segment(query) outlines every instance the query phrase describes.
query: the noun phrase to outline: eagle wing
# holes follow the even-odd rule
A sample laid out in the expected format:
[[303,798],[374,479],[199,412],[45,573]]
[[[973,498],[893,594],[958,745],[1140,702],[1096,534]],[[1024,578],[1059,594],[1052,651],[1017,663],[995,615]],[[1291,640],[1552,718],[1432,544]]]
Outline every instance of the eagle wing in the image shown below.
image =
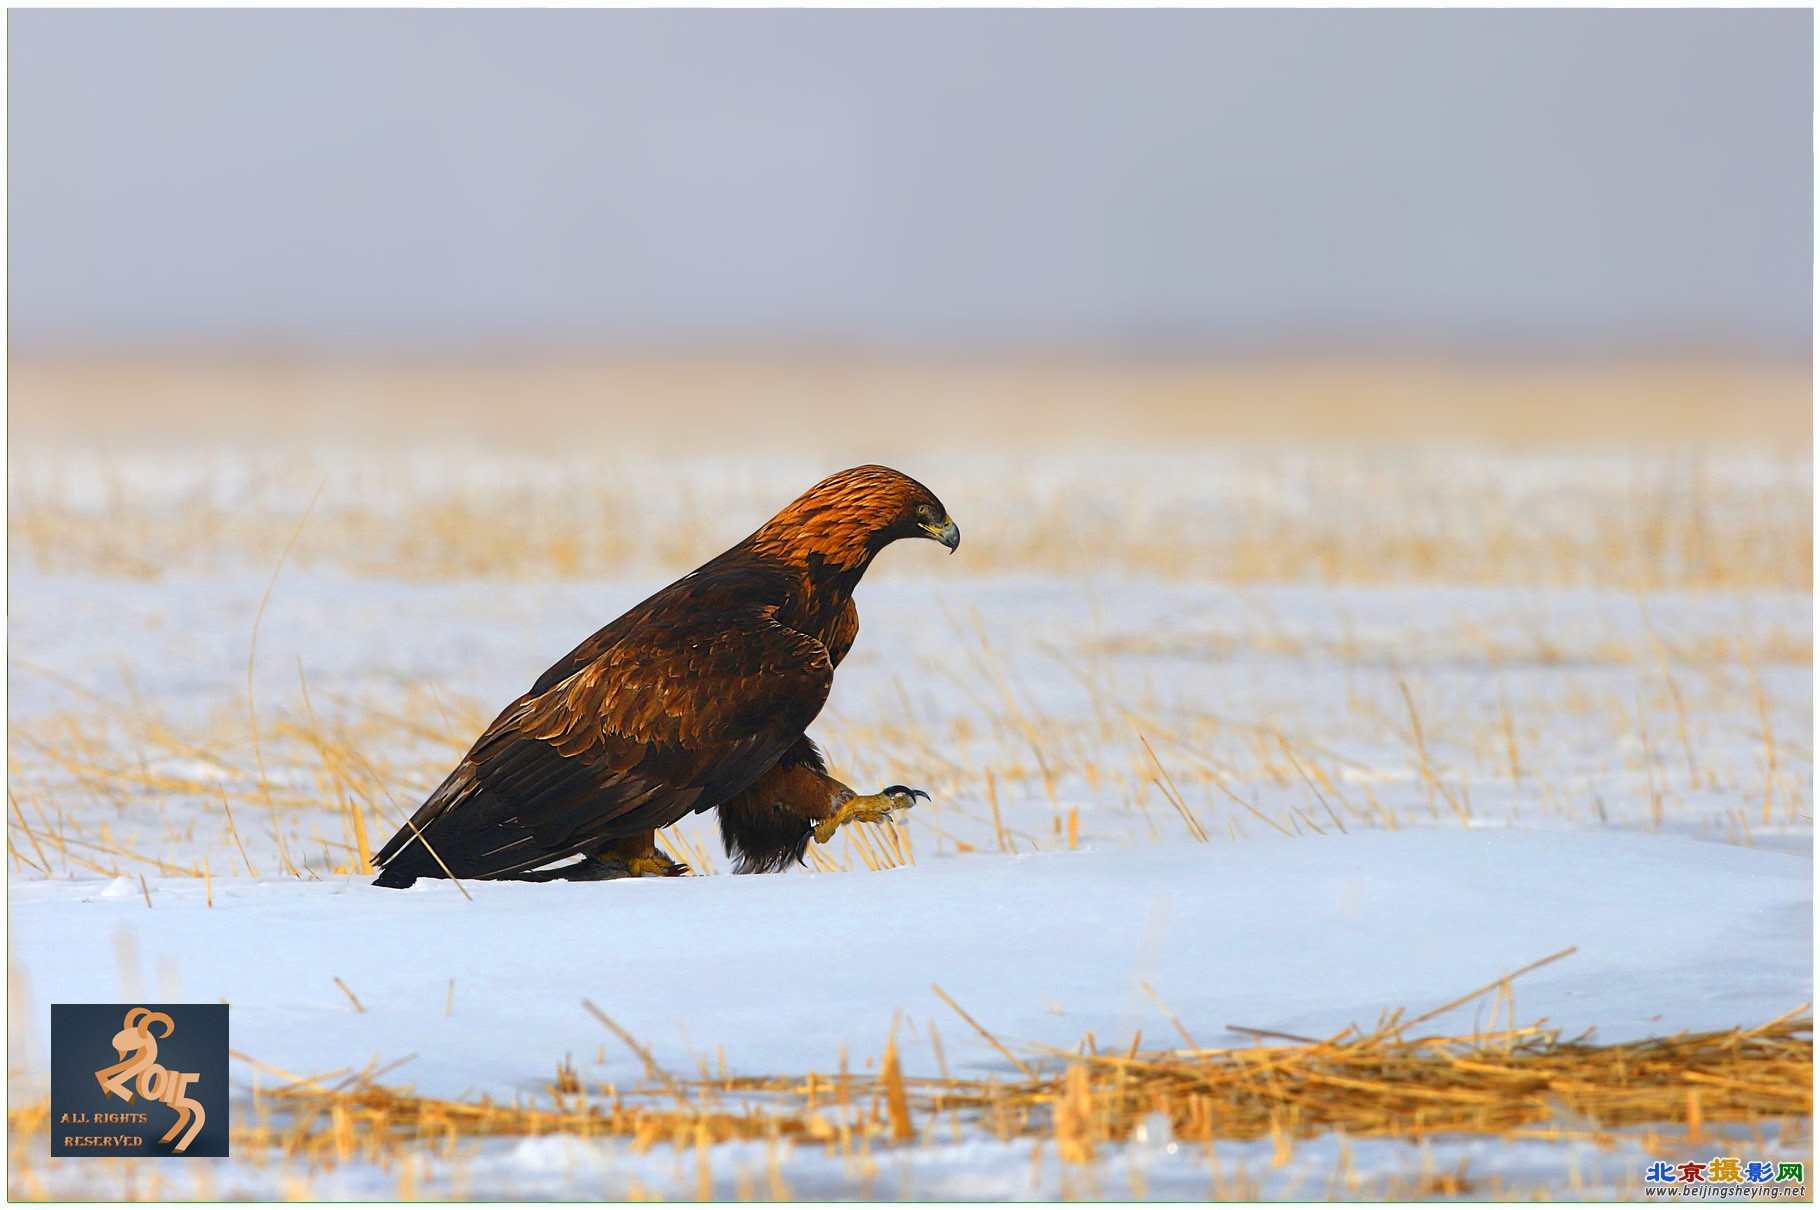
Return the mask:
[[[636,832],[662,827],[691,812],[725,801],[776,762],[820,711],[832,683],[833,661],[821,641],[777,622],[773,606],[707,612],[673,611],[667,625],[649,617],[614,641],[598,635],[597,653],[552,684],[548,675],[504,711],[375,861],[385,864],[399,858],[427,873],[445,865],[459,877],[488,877],[528,869]],[[422,834],[440,863],[411,842]]]

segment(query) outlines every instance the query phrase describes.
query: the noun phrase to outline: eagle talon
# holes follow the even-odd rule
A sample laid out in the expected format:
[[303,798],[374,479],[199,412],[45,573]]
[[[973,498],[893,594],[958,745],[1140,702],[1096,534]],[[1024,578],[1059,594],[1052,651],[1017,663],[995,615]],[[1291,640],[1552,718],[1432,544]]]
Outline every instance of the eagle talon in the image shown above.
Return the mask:
[[927,792],[893,784],[875,795],[857,796],[846,801],[833,815],[814,823],[812,830],[816,843],[825,844],[831,840],[840,827],[853,823],[895,823],[894,811],[910,809],[918,797],[929,799]]
[[675,861],[660,849],[654,849],[650,852],[633,857],[625,863],[633,876],[652,875],[666,877],[676,877],[690,874],[689,866],[685,863]]
[[892,812],[902,812],[914,805],[918,795],[927,798],[926,793],[903,786],[887,786],[881,792],[858,795],[841,804],[841,809],[824,819],[817,819],[812,829],[817,844],[826,844],[847,824],[887,824],[896,820]]

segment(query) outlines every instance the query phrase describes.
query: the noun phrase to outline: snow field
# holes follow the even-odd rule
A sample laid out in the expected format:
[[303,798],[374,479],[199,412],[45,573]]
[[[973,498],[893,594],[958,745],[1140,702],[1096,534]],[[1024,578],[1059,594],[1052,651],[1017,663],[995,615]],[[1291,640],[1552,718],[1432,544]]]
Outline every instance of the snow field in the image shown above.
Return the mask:
[[[1337,481],[1321,458],[1256,466],[1222,457],[964,467],[937,486],[968,534],[960,555],[894,549],[859,592],[863,631],[814,734],[839,774],[862,790],[901,780],[933,793],[893,831],[853,829],[784,877],[728,878],[710,817],[681,821],[666,842],[707,877],[615,884],[369,887],[360,866],[496,711],[562,651],[694,561],[666,547],[557,558],[596,531],[560,509],[521,553],[412,497],[525,480],[511,461],[435,464],[306,533],[264,607],[247,703],[249,641],[278,549],[306,502],[252,464],[139,459],[33,488],[71,506],[16,540],[11,581],[10,919],[14,1101],[40,1093],[50,1003],[154,996],[233,1003],[235,1050],[299,1075],[411,1058],[386,1078],[442,1097],[537,1095],[566,1061],[586,1084],[626,1084],[640,1065],[580,1004],[591,999],[674,1071],[820,1072],[878,1057],[895,1020],[906,1069],[980,1073],[1010,1068],[932,989],[937,986],[1009,1047],[1171,1043],[1177,1018],[1203,1047],[1248,1044],[1230,1025],[1322,1038],[1400,1007],[1419,1013],[1570,946],[1575,952],[1433,1022],[1438,1032],[1534,1021],[1607,1041],[1763,1023],[1812,999],[1812,615],[1790,494],[1812,498],[1806,463],[1716,458],[1689,506],[1676,462],[1617,457],[1364,460]],[[1146,1136],[1077,1171],[1046,1151],[966,1132],[867,1157],[722,1143],[704,1161],[716,1197],[783,1187],[804,1197],[1443,1196],[1463,1160],[1472,1195],[1633,1196],[1647,1142],[1305,1139],[1282,1165],[1268,1143],[1220,1143],[1211,1153]],[[359,1162],[316,1173],[246,1159],[119,1167],[15,1166],[13,1188],[117,1196],[122,1190],[261,1195],[694,1196],[699,1157],[596,1140],[540,1138],[482,1143],[454,1159],[424,1152],[411,1173]],[[780,485],[702,466],[673,520],[698,557],[745,532],[709,532]]]

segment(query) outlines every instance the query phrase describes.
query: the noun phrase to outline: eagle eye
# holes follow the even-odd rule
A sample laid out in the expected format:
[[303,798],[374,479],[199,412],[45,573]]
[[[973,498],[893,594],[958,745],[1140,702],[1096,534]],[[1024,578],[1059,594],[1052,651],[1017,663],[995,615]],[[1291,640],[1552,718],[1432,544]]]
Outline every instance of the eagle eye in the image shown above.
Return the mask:
[[934,519],[933,511],[926,503],[917,507],[917,515],[919,520],[931,523]]

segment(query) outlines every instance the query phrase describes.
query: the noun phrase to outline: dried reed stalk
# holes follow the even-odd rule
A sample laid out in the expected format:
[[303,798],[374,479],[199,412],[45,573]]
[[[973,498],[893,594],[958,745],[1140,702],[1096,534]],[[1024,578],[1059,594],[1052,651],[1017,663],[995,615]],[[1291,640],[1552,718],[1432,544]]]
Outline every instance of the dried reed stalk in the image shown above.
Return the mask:
[[[912,1123],[947,1113],[1001,1139],[1055,1139],[1067,1160],[1085,1163],[1103,1143],[1123,1143],[1151,1115],[1161,1113],[1179,1141],[1274,1138],[1282,1150],[1298,1139],[1337,1130],[1355,1137],[1423,1137],[1454,1133],[1541,1138],[1596,1137],[1624,1127],[1651,1126],[1697,1132],[1715,1125],[1812,1116],[1812,1018],[1789,1016],[1754,1029],[1684,1034],[1616,1045],[1567,1040],[1534,1026],[1461,1037],[1399,1038],[1394,1031],[1346,1034],[1313,1044],[1221,1050],[1045,1052],[1063,1062],[1053,1071],[1019,1061],[1024,1073],[1010,1080],[906,1076],[893,1049],[874,1075],[709,1076],[687,1081],[663,1073],[636,1089],[598,1087],[590,1094],[574,1075],[550,1085],[548,1104],[443,1100],[377,1084],[370,1069],[330,1086],[329,1077],[299,1078],[251,1094],[252,1105],[236,1113],[235,1154],[276,1154],[317,1165],[398,1159],[405,1148],[483,1137],[565,1134],[622,1138],[638,1151],[665,1144],[684,1150],[738,1139],[788,1140],[851,1147],[856,1139],[911,1146],[920,1137]],[[48,1108],[41,1103],[8,1112],[16,1141],[48,1131]]]

